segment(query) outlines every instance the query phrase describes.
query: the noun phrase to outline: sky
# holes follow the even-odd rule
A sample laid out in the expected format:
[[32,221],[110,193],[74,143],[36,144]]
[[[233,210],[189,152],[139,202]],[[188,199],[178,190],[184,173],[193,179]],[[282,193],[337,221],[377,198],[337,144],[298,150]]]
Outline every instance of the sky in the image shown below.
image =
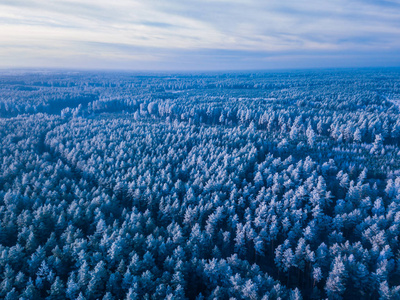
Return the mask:
[[0,0],[0,68],[58,68],[83,69],[156,70],[243,70],[340,67],[400,67],[400,0],[213,0],[113,0]]

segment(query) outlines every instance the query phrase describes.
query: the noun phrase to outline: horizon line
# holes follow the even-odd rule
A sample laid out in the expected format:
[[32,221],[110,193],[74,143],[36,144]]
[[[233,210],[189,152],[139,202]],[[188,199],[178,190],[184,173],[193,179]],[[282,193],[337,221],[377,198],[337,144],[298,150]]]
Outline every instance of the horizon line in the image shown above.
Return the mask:
[[11,72],[25,72],[29,73],[52,72],[62,72],[66,73],[73,72],[79,72],[86,73],[84,72],[121,73],[247,73],[252,72],[269,73],[274,72],[297,71],[322,71],[326,70],[333,71],[367,70],[400,69],[400,64],[395,66],[367,66],[357,67],[351,66],[347,67],[343,66],[331,67],[296,67],[292,68],[288,67],[274,68],[260,68],[238,69],[164,69],[137,69],[107,68],[96,68],[52,67],[0,67],[0,73]]

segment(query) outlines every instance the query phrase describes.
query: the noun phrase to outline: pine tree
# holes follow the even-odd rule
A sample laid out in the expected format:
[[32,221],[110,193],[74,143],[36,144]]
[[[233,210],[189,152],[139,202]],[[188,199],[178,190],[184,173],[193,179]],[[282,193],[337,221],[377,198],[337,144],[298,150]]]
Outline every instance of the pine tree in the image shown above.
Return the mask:
[[327,279],[325,288],[329,297],[333,299],[342,299],[342,296],[346,290],[346,284],[347,274],[343,260],[344,259],[340,256],[339,256],[335,258],[332,269],[329,274],[328,278]]
[[107,275],[107,271],[105,267],[106,266],[104,262],[100,261],[95,267],[93,271],[91,273],[91,278],[88,285],[88,290],[87,295],[91,298],[96,298],[101,297],[99,296],[103,294],[103,291],[105,287]]
[[65,299],[66,294],[65,287],[63,283],[59,277],[57,276],[55,281],[54,282],[51,286],[50,290],[50,294],[48,298],[50,300],[58,300]]

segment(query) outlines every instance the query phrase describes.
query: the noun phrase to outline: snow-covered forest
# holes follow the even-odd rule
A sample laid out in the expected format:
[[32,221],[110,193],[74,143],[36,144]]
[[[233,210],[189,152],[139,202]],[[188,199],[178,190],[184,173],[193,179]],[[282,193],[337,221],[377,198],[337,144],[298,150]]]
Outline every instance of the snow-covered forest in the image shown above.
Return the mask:
[[322,299],[400,299],[400,70],[392,69],[366,69],[362,70],[329,70],[264,73],[152,74],[69,72],[3,72],[0,77],[0,299]]

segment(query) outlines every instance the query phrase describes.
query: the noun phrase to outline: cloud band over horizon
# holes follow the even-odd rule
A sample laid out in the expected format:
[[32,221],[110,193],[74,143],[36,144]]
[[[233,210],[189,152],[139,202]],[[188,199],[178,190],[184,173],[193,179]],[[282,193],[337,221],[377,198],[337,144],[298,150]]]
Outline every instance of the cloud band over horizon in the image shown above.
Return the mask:
[[47,2],[35,0],[5,0],[0,3],[0,68],[22,68],[26,67],[59,68],[157,70],[208,70],[338,67],[400,66],[400,1],[352,0],[312,1],[261,1],[255,0],[183,1],[179,0],[163,1],[150,0],[145,1],[120,0],[111,3],[103,0],[94,1],[56,0]]

